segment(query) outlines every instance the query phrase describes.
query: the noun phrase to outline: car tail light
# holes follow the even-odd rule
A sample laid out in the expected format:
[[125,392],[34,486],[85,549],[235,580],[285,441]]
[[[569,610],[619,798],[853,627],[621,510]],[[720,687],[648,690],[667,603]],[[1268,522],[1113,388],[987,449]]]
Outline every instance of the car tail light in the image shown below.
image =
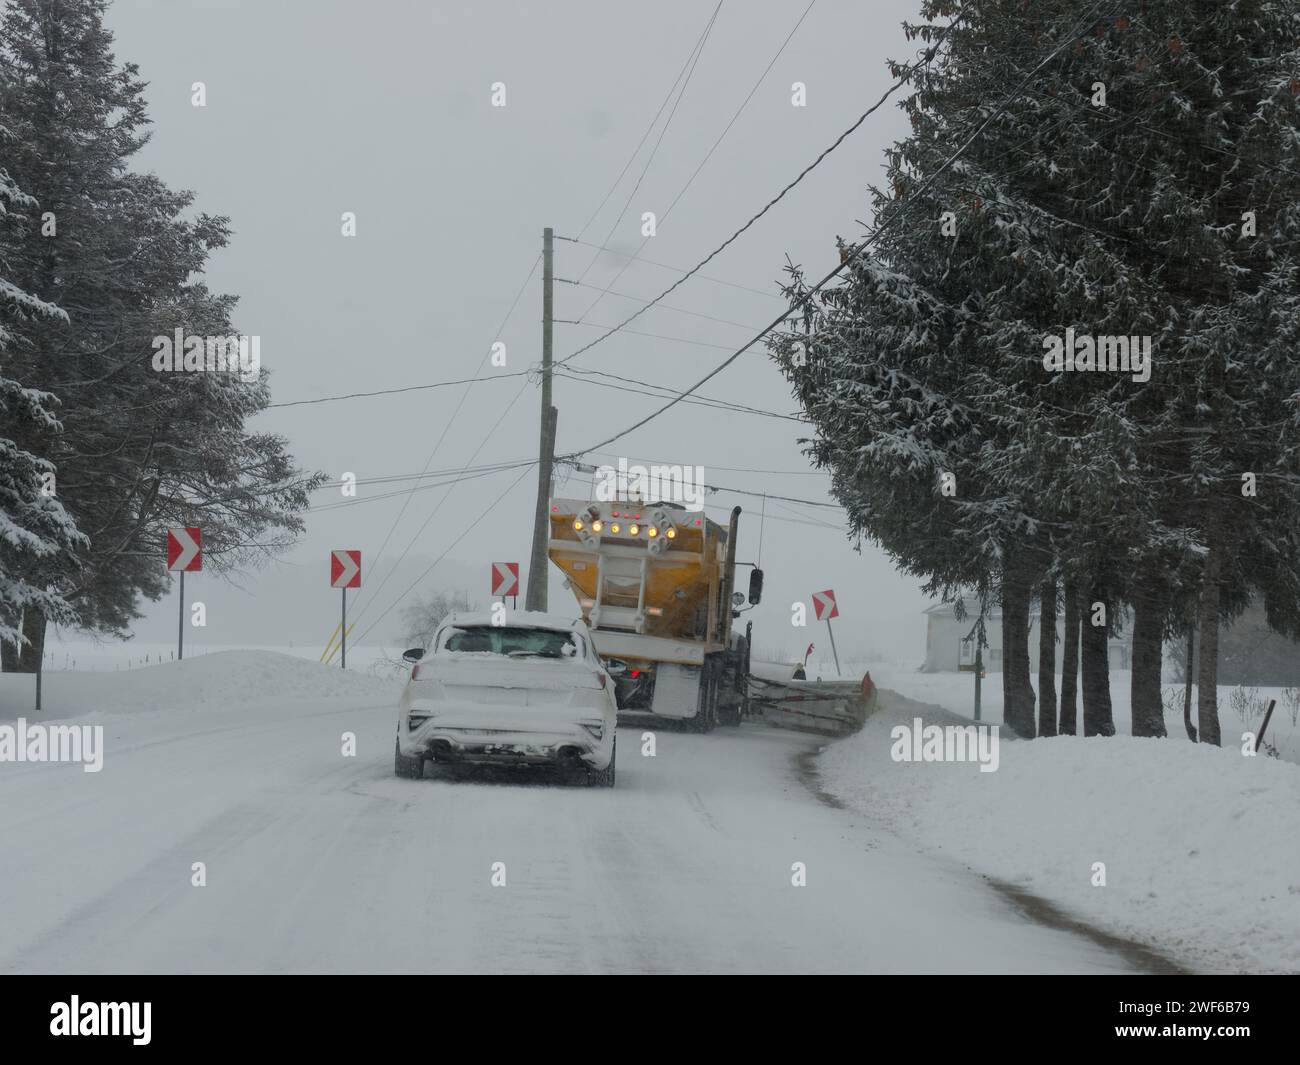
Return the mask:
[[413,666],[410,679],[413,680],[418,680],[420,677],[420,666],[418,663]]
[[603,722],[595,723],[597,722],[589,723],[583,722],[582,727],[590,733],[595,738],[599,740],[603,737],[604,730],[604,726]]
[[630,674],[631,678],[635,678],[639,676],[641,672],[639,669],[633,669]]
[[594,675],[598,682],[600,689],[606,689],[607,677],[603,672],[596,672]]

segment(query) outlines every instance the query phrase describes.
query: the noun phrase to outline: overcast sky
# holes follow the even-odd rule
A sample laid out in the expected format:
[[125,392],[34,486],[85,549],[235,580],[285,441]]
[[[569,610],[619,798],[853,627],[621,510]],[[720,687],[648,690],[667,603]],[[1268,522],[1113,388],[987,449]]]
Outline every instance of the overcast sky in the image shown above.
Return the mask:
[[[665,213],[804,11],[808,0],[726,0],[640,188],[632,190],[664,125],[663,117],[597,218],[585,227],[654,117],[708,20],[716,0],[447,3],[394,0],[116,0],[109,12],[118,57],[140,65],[155,131],[138,164],[197,194],[198,209],[231,216],[234,241],[210,261],[210,287],[239,296],[239,329],[258,336],[277,403],[477,376],[494,340],[506,343],[509,374],[540,359],[541,270],[533,277],[504,329],[497,329],[541,249],[542,230],[635,251],[645,210],[658,214],[658,233],[641,254],[654,262],[689,268],[763,205],[878,98],[891,81],[884,60],[914,55],[900,24],[916,15],[917,0],[818,0],[729,133],[667,217]],[[858,237],[868,216],[866,185],[880,178],[883,147],[906,131],[891,102],[703,272],[742,289],[694,277],[664,302],[726,323],[656,306],[628,328],[675,339],[616,334],[573,364],[678,388],[694,382],[781,310],[776,291],[786,256],[820,274],[836,262],[835,236]],[[301,642],[327,638],[338,595],[326,587],[329,548],[361,548],[366,571],[357,604],[369,626],[518,475],[513,471],[414,494],[382,557],[376,558],[405,497],[313,513],[299,547],[237,597],[211,592],[225,606],[208,620],[215,643],[258,638],[249,618],[268,617]],[[252,424],[286,435],[303,466],[362,478],[420,472],[453,417],[430,470],[536,457],[540,393],[526,378],[505,378],[476,385],[270,410]],[[740,559],[763,560],[766,600],[752,615],[760,648],[823,647],[824,626],[791,629],[790,604],[828,586],[839,594],[839,651],[922,658],[924,596],[873,546],[854,552],[838,510],[771,502],[760,524],[761,499],[726,491],[709,497],[712,517],[743,506]],[[800,453],[798,423],[681,404],[594,459],[703,464],[708,483],[828,502],[827,481]],[[489,561],[527,559],[537,477],[531,471],[416,591],[475,580],[471,593],[486,600]],[[558,378],[559,453],[585,448],[650,412],[660,400]],[[556,276],[650,299],[680,275],[632,263],[560,240],[555,257]],[[639,304],[584,288],[556,284],[556,317],[588,323],[554,327],[557,360],[630,314]],[[796,411],[783,377],[757,348],[701,389],[701,393],[784,414]],[[175,607],[164,599],[144,628],[170,633]],[[370,603],[385,573],[415,538],[406,564]],[[552,576],[551,608],[570,609],[572,596]],[[298,572],[297,595],[259,596]],[[357,213],[357,237],[340,235],[342,212]],[[806,82],[807,107],[791,106],[791,84]],[[586,495],[590,480],[573,478],[558,494]],[[191,106],[193,82],[206,83],[207,107]],[[363,500],[410,484],[362,486]],[[491,106],[492,83],[505,83],[506,107]],[[375,635],[396,632],[397,608]],[[336,488],[320,493],[318,504],[341,502]]]

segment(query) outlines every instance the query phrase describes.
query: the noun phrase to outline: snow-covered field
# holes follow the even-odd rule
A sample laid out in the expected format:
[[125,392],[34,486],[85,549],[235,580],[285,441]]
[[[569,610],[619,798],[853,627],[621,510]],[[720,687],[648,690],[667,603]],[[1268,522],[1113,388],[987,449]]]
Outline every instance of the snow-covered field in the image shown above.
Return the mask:
[[[157,711],[190,713],[206,707],[221,708],[240,707],[254,700],[280,699],[310,704],[319,701],[392,695],[398,683],[360,671],[330,669],[313,662],[272,651],[218,651],[177,662],[141,667],[112,676],[92,671],[51,671],[44,673],[41,719],[78,717],[79,723],[104,715],[139,714]],[[0,674],[0,719],[32,715],[34,682],[30,675]]]
[[[81,639],[72,641],[49,640],[46,649],[46,669],[51,672],[119,672],[174,662],[176,653],[176,643],[161,644],[111,640],[95,641]],[[388,665],[400,659],[401,647],[349,646],[347,651],[349,672],[382,672]],[[285,644],[255,648],[314,662],[319,662],[323,647],[316,644]],[[208,644],[187,634],[185,661],[228,651],[242,651],[248,648],[221,644]],[[339,660],[336,654],[330,664],[339,669]]]
[[[1283,688],[1238,688],[1219,686],[1218,699],[1221,730],[1225,747],[1241,747],[1243,732],[1255,733],[1262,723],[1264,710],[1270,698],[1278,700],[1264,739],[1278,748],[1281,758],[1300,764],[1300,715]],[[867,662],[845,667],[845,676],[860,676],[868,669],[877,685],[900,693],[919,702],[939,706],[959,716],[974,718],[974,676],[969,673],[921,673],[916,667]],[[1116,735],[1131,736],[1130,672],[1117,670],[1111,672],[1111,696]],[[1002,674],[990,672],[982,681],[981,721],[999,723],[1003,722]],[[1182,714],[1183,685],[1167,683],[1164,687],[1166,708],[1165,723],[1168,737],[1187,743]],[[1192,720],[1195,725],[1197,686],[1193,686]],[[1082,732],[1081,695],[1077,701],[1078,727]],[[1245,702],[1254,704],[1243,718],[1238,710]],[[1056,678],[1058,694],[1061,681],[1059,673]],[[1037,675],[1031,679],[1037,690]]]
[[[0,972],[1132,972],[1130,956],[1034,923],[958,864],[922,853],[858,813],[830,808],[799,779],[797,758],[814,747],[808,736],[749,726],[702,736],[657,729],[654,756],[646,756],[642,728],[621,728],[616,789],[559,786],[537,777],[393,778],[392,757],[397,683],[269,652],[227,652],[147,668],[47,675],[47,720],[55,713],[104,726],[103,771],[88,774],[75,765],[0,762],[0,910]],[[25,714],[29,678],[0,674],[0,715]],[[345,732],[356,735],[356,755],[345,753]],[[203,863],[205,886],[194,885],[195,863]]]
[[[969,712],[972,677],[872,670],[884,689],[880,709],[859,734],[832,745],[817,759],[824,787],[858,812],[924,850],[953,858],[979,873],[1018,885],[1099,927],[1155,946],[1191,968],[1208,971],[1300,971],[1300,776],[1300,766],[1264,756],[1244,757],[1236,744],[1217,748],[1187,742],[1180,718],[1167,722],[1172,739],[1134,739],[1128,732],[1127,693],[1115,700],[1117,736],[1108,738],[1063,737],[1022,741],[1002,739],[998,770],[984,773],[973,763],[893,762],[891,731],[897,725],[966,723],[944,707]],[[991,675],[984,691],[983,719],[1001,720],[1000,676]],[[1105,863],[1105,886],[1096,886],[1094,863]],[[1224,717],[1225,738],[1232,737],[1233,725]],[[1290,720],[1282,730],[1294,748]]]

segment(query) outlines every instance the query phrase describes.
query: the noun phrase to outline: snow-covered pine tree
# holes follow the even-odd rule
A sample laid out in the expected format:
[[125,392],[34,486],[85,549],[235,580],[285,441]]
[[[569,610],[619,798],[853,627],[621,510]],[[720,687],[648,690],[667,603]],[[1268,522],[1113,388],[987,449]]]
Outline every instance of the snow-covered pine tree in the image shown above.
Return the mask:
[[1295,359],[1300,321],[1300,5],[1257,0],[1218,4],[1154,0],[1120,32],[1108,32],[1095,60],[1106,87],[1108,126],[1094,127],[1096,145],[1107,152],[1093,183],[1092,207],[1109,225],[1126,218],[1139,243],[1124,259],[1148,271],[1161,308],[1151,381],[1138,387],[1118,409],[1134,427],[1147,513],[1142,528],[1133,528],[1129,559],[1133,576],[1128,597],[1135,607],[1133,690],[1134,732],[1164,735],[1160,688],[1160,644],[1180,626],[1188,593],[1200,583],[1201,629],[1200,738],[1218,743],[1216,634],[1220,620],[1243,610],[1254,587],[1268,592],[1279,605],[1278,623],[1294,626],[1300,575],[1300,408],[1300,361]]
[[[60,397],[63,433],[37,433],[24,445],[59,465],[59,498],[91,542],[75,557],[45,558],[39,578],[62,592],[84,627],[119,633],[137,616],[140,597],[158,598],[169,585],[160,560],[167,525],[201,525],[207,565],[218,570],[289,543],[299,528],[310,490],[324,479],[297,471],[282,437],[245,431],[244,422],[270,402],[265,376],[247,381],[232,373],[159,373],[152,367],[155,337],[227,337],[237,332],[231,320],[234,298],[208,292],[200,279],[210,251],[227,243],[227,219],[192,212],[193,196],[128,168],[149,131],[137,67],[117,62],[103,18],[104,0],[13,0],[0,18],[0,106],[16,137],[7,156],[10,172],[50,215],[50,227],[30,230],[11,258],[11,275],[28,290],[69,310],[71,320],[23,322],[21,379]],[[34,647],[44,627],[38,611],[26,612]]]
[[[955,554],[976,550],[984,565],[1000,569],[1010,676],[1004,678],[1009,725],[1032,734],[1021,695],[1029,676],[1019,652],[1022,611],[1037,572],[1054,562],[1063,578],[1080,586],[1085,734],[1112,733],[1105,636],[1126,601],[1136,608],[1135,730],[1161,735],[1158,644],[1197,579],[1204,585],[1202,627],[1242,602],[1250,582],[1292,589],[1300,561],[1295,544],[1296,312],[1296,8],[1264,1],[1215,4],[1152,0],[1136,20],[1060,2],[933,2],[923,7],[932,20],[960,15],[937,62],[919,72],[907,108],[914,132],[888,154],[888,192],[873,189],[874,223],[898,216],[869,255],[852,260],[846,283],[823,294],[807,313],[806,338],[795,331],[774,345],[818,431],[811,454],[831,471],[855,530],[873,536],[918,574],[953,569]],[[1073,336],[1153,338],[1153,373],[1059,372],[1044,365],[1044,346]],[[933,499],[889,491],[897,478],[921,484],[941,469],[960,469],[963,502],[946,516],[961,534],[908,541],[907,523],[932,519]],[[1267,471],[1271,494],[1226,502],[1247,468]],[[1249,244],[1242,223],[1251,203],[1264,222]],[[947,171],[946,162],[986,119],[989,125]],[[1214,685],[1202,689],[1204,726],[1211,725]],[[933,21],[911,31],[930,41],[940,30]],[[791,358],[795,342],[806,342],[806,366]],[[1009,87],[1025,87],[999,111]],[[1288,599],[1273,594],[1279,617]]]
[[[25,386],[8,375],[7,368],[16,339],[10,327],[14,321],[35,317],[66,318],[63,310],[17,287],[4,276],[10,237],[19,218],[36,208],[36,201],[16,187],[7,172],[0,168],[0,640],[5,656],[13,660],[21,642],[21,620],[25,611],[39,611],[43,616],[67,617],[71,611],[62,596],[29,578],[38,561],[58,553],[70,553],[85,541],[58,499],[47,489],[57,472],[50,462],[22,448],[10,434],[25,425],[37,425],[47,432],[59,432],[54,396]],[[8,130],[0,126],[0,149],[12,137]]]

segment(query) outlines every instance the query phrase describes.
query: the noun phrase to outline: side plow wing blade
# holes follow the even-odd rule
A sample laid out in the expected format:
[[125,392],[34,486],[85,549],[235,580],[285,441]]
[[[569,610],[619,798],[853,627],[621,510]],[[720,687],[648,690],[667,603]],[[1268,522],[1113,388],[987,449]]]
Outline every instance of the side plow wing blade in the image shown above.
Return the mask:
[[858,731],[876,706],[877,692],[868,672],[861,681],[777,681],[750,676],[748,686],[749,711],[752,718],[777,727],[831,736],[843,736]]

